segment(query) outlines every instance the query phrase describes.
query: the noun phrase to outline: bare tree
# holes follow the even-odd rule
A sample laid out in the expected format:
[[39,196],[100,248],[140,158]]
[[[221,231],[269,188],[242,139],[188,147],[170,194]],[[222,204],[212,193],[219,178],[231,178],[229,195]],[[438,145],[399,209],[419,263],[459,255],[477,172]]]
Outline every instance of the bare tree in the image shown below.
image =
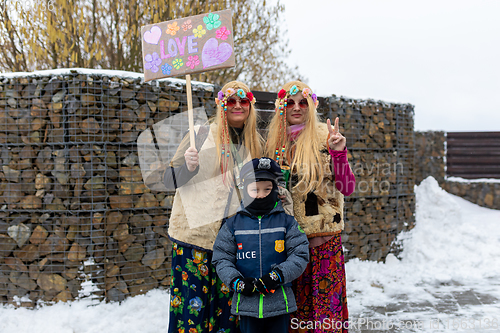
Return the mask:
[[284,14],[284,5],[277,1],[275,5],[270,5],[264,0],[128,0],[111,1],[99,0],[45,0],[29,1],[22,4],[16,0],[0,0],[0,71],[27,71],[68,67],[76,67],[114,69],[141,72],[143,68],[141,36],[140,29],[144,25],[231,8],[233,12],[233,21],[236,67],[194,75],[194,79],[221,85],[230,80],[243,80],[253,89],[264,90],[275,90],[283,82],[300,77],[297,67],[291,68],[285,61],[290,52],[286,32],[280,24],[280,16]]

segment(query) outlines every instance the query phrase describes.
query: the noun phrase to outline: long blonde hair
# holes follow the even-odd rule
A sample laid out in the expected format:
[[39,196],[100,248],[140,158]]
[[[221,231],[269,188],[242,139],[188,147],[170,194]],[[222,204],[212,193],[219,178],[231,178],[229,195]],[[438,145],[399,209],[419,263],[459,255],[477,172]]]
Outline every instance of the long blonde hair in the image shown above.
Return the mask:
[[[217,98],[217,110],[215,118],[213,120],[217,126],[216,138],[215,138],[218,157],[218,162],[221,167],[222,171],[233,169],[233,163],[232,158],[227,158],[227,156],[222,156],[222,148],[227,149],[227,143],[231,144],[226,114],[221,105],[221,101]],[[251,100],[248,118],[245,120],[242,135],[243,139],[242,143],[253,159],[262,156],[263,137],[257,132],[257,114],[253,102]],[[228,88],[234,89],[235,93],[239,89],[243,89],[245,93],[251,92],[248,86],[241,82],[237,81],[231,81],[223,86],[221,91],[226,92]],[[223,168],[225,162],[228,169]]]
[[[301,189],[303,198],[310,192],[316,189],[322,182],[324,175],[324,167],[322,163],[320,152],[321,143],[319,141],[319,137],[316,133],[319,121],[315,103],[310,92],[306,98],[309,105],[308,111],[305,122],[305,126],[296,140],[293,144],[287,135],[287,129],[289,126],[286,120],[286,106],[281,116],[279,108],[282,103],[283,99],[279,97],[276,101],[276,112],[268,127],[268,136],[265,151],[265,155],[278,161],[283,164],[283,155],[287,157],[287,161],[292,171],[298,173],[298,182],[293,189]],[[282,86],[282,90],[286,90],[285,100],[289,95],[290,89],[295,85],[301,93],[306,87],[311,93],[311,89],[305,83],[298,81],[291,81]]]

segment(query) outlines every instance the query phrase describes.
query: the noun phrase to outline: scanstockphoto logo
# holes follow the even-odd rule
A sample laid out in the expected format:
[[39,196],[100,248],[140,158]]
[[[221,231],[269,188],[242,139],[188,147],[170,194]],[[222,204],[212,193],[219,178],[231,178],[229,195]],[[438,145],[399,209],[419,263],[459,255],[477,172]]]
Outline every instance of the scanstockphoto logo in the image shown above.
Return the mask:
[[498,318],[494,317],[442,318],[429,318],[422,320],[403,320],[384,318],[386,319],[364,318],[356,318],[345,321],[341,321],[330,318],[326,318],[316,321],[301,321],[297,318],[291,318],[290,327],[295,330],[319,330],[323,332],[335,331],[351,329],[351,331],[357,330],[368,331],[384,331],[392,330],[405,332],[442,330],[447,331],[451,330],[456,331],[468,331],[475,332],[476,330],[485,331],[498,332],[499,324]]
[[26,11],[30,11],[34,10],[39,9],[43,11],[49,11],[55,13],[55,5],[54,0],[6,0],[6,9],[17,12]]
[[301,321],[297,318],[292,318],[290,325],[291,328],[295,330],[320,330],[325,332],[351,329],[352,330],[390,330],[394,329],[399,330],[413,330],[415,329],[420,330],[424,329],[424,322],[419,320],[381,320],[366,318],[360,318],[347,321],[340,321],[330,318],[326,318],[320,321]]

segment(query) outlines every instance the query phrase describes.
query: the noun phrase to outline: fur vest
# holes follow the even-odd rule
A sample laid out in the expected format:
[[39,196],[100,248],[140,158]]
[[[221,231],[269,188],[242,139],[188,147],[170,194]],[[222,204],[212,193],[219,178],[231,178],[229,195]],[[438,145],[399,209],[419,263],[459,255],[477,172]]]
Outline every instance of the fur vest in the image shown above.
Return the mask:
[[[320,236],[328,236],[333,235],[342,231],[344,227],[343,211],[344,201],[344,196],[335,186],[334,172],[332,162],[332,158],[327,148],[328,129],[325,123],[320,123],[317,128],[317,134],[320,144],[320,154],[324,167],[325,173],[320,186],[304,198],[300,194],[299,190],[292,188],[291,192],[293,201],[294,216],[309,238]],[[292,176],[296,171],[292,170]]]

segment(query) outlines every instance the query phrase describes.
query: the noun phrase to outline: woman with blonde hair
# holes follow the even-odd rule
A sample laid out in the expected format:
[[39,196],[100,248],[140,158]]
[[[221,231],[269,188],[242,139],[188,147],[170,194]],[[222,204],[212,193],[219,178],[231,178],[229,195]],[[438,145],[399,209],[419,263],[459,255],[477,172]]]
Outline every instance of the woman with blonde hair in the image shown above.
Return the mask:
[[[276,112],[268,127],[268,136],[265,154],[274,159],[281,165],[283,170],[290,170],[290,179],[287,186],[292,195],[294,216],[308,237],[310,245],[310,261],[302,276],[293,283],[298,309],[292,316],[290,332],[304,332],[303,322],[322,322],[327,318],[334,332],[347,332],[348,320],[348,313],[346,297],[346,283],[344,259],[340,234],[344,227],[343,208],[344,196],[348,196],[354,191],[355,179],[347,160],[346,139],[339,131],[338,116],[332,128],[329,118],[325,124],[319,121],[317,111],[318,99],[309,86],[299,81],[293,81],[285,84],[279,92],[276,102]],[[323,327],[318,327],[307,332],[323,332]]]
[[225,217],[236,212],[240,196],[238,192],[239,170],[245,162],[262,154],[262,139],[256,128],[257,115],[254,107],[255,99],[249,88],[241,82],[233,81],[226,84],[216,97],[217,113],[211,124],[195,128],[196,136],[196,147],[189,147],[189,135],[184,138],[163,176],[164,183],[167,188],[176,190],[169,222],[168,234],[173,243],[171,298],[169,332],[239,332],[236,323],[236,318],[230,314],[232,291],[222,283],[211,263],[213,244]]

